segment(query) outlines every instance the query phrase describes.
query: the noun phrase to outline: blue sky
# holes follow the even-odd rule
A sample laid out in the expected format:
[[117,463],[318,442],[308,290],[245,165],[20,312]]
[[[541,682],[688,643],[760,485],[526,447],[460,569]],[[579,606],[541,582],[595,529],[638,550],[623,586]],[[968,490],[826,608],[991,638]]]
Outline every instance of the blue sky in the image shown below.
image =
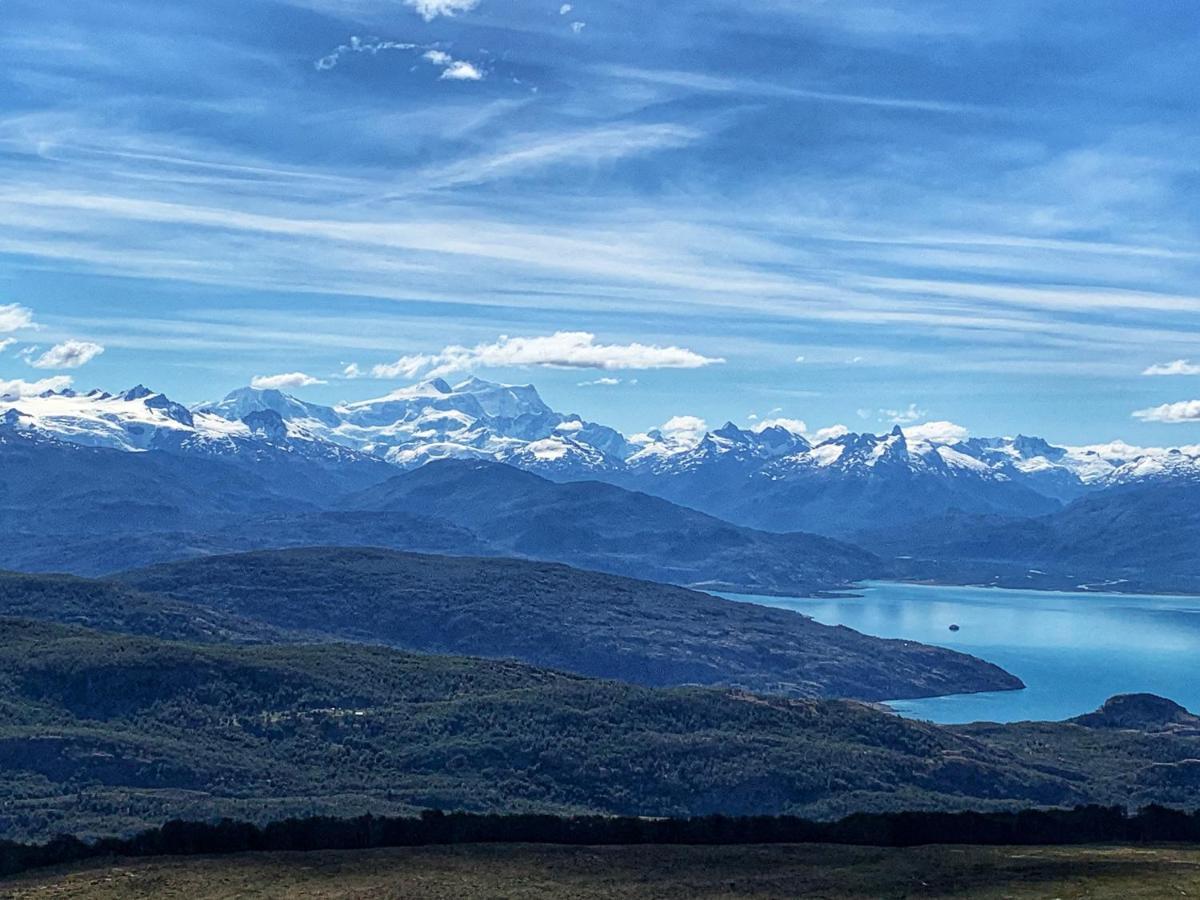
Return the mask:
[[0,382],[71,377],[80,388],[147,382],[189,403],[260,377],[302,373],[317,381],[294,392],[319,402],[375,396],[436,370],[538,384],[550,403],[634,432],[683,413],[718,422],[780,416],[878,431],[894,420],[954,420],[977,434],[1032,432],[1075,443],[1119,438],[1154,445],[1200,442],[1200,402],[1133,417],[1133,412],[1200,399],[1200,125],[1194,65],[1200,54],[1200,9],[1193,1],[1016,3],[705,0],[656,3],[518,0],[209,0],[193,3],[0,0],[0,344]]

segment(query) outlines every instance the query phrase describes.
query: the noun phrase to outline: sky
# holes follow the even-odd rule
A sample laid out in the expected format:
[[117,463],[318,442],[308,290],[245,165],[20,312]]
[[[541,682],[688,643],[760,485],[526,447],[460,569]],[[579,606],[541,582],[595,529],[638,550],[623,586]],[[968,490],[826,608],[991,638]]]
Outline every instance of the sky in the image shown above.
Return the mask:
[[551,405],[634,433],[680,415],[745,425],[777,418],[875,431],[930,420],[955,422],[977,435],[1032,433],[1071,443],[1196,444],[1200,439],[1200,99],[1200,7],[1193,0],[991,3],[861,0],[571,0],[206,0],[202,3],[0,0],[0,386],[11,392],[65,384],[116,389],[141,382],[191,404],[256,380],[322,403],[371,397],[434,374],[536,384]]

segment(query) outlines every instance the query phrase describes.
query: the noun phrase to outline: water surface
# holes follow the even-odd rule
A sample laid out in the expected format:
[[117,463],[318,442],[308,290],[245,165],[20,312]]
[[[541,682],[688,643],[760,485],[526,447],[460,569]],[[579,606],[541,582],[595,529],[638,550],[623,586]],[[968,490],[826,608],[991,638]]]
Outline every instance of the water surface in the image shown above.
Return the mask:
[[872,582],[863,586],[860,597],[837,599],[789,598],[728,594],[733,599],[799,611],[825,624],[841,624],[871,635],[914,640],[967,652],[997,664],[1023,679],[1027,690],[954,696],[890,703],[902,715],[945,723],[980,721],[1060,720],[1093,710],[1113,694],[1145,691],[1168,697],[1195,711],[1200,711],[1200,597],[1030,591]]

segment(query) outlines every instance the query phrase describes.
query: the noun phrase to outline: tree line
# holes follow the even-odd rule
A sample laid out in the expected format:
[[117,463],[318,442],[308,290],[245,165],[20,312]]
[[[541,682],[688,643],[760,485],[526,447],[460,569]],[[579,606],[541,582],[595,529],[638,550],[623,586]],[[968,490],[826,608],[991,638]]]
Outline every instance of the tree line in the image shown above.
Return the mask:
[[416,817],[322,817],[294,818],[261,825],[227,819],[216,822],[173,821],[128,837],[113,837],[87,842],[66,834],[39,845],[0,840],[0,877],[36,868],[110,857],[214,855],[249,852],[343,850],[480,843],[535,843],[573,845],[726,845],[780,843],[827,843],[895,847],[937,844],[1020,845],[1114,843],[1200,843],[1200,811],[1189,812],[1153,805],[1132,814],[1121,807],[1092,806],[1063,809],[1036,809],[1008,812],[914,812],[855,814],[837,821],[821,822],[786,816],[736,817],[719,815],[682,819],[591,816],[509,815],[427,811]]

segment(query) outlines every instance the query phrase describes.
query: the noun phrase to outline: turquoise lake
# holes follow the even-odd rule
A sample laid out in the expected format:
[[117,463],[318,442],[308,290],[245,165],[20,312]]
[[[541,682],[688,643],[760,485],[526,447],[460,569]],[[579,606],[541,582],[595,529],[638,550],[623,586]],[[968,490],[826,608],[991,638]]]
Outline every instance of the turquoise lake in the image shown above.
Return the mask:
[[833,599],[789,598],[728,594],[728,598],[795,610],[826,624],[840,624],[870,635],[913,640],[966,652],[997,664],[1021,678],[1028,687],[1021,691],[960,695],[888,704],[902,715],[944,723],[983,721],[1061,720],[1093,710],[1115,693],[1150,692],[1167,697],[1195,711],[1200,711],[1200,597],[1028,591],[873,582],[861,586],[858,597]]

